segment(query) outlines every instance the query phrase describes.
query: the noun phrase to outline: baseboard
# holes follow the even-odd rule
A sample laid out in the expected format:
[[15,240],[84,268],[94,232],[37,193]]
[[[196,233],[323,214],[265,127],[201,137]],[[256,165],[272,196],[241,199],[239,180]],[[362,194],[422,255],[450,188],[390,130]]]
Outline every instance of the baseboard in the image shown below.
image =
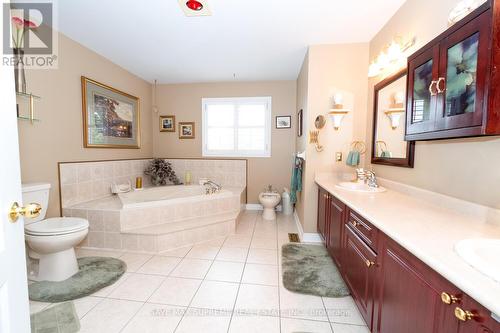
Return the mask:
[[[261,211],[263,210],[263,206],[260,204],[246,204],[246,205],[245,209],[251,211]],[[283,206],[279,205],[276,207],[276,211],[280,212],[282,211],[282,207]]]
[[301,242],[308,243],[324,243],[324,241],[321,235],[317,233],[304,233],[300,220],[296,211],[295,209],[294,212],[294,218],[298,231]]

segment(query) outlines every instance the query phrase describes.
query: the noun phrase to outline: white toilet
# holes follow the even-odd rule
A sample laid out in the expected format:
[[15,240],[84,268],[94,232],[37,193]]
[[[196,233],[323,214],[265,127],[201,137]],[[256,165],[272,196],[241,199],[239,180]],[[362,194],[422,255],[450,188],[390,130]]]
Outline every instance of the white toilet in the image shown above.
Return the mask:
[[25,239],[29,248],[29,257],[39,259],[39,267],[37,275],[30,275],[28,279],[40,281],[61,281],[66,279],[78,272],[78,267],[74,247],[82,241],[88,233],[89,224],[87,219],[66,217],[44,219],[47,211],[50,186],[48,183],[31,183],[22,185],[23,197],[23,203],[39,203],[42,207],[41,213],[37,218],[29,219],[25,219]]
[[279,204],[281,200],[281,196],[278,192],[274,191],[269,186],[269,189],[259,194],[259,201],[262,205],[264,209],[263,212],[263,219],[268,220],[275,220],[276,218],[275,208]]

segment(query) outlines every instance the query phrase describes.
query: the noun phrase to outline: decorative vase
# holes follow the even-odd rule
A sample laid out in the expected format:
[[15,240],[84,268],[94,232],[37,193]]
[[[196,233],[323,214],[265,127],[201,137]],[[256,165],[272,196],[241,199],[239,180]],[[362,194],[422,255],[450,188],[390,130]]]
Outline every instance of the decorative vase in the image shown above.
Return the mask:
[[18,48],[14,48],[13,51],[14,51],[15,65],[14,69],[15,77],[15,86],[16,92],[21,93],[26,93],[26,82],[24,66],[24,52],[22,49]]

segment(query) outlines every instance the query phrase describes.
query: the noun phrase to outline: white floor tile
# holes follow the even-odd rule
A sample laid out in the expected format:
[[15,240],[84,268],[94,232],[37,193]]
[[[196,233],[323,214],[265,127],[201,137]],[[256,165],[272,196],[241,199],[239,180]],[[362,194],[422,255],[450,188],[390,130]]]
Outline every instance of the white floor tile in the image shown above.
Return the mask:
[[241,284],[236,303],[235,311],[239,313],[245,313],[261,315],[270,315],[275,316],[279,315],[279,304],[278,287],[246,284]]
[[[281,318],[281,333],[294,333],[298,332],[323,333],[332,333],[332,330],[330,326],[330,323],[326,322],[313,321],[287,318]],[[334,333],[348,333],[344,331],[340,330]]]
[[229,248],[233,247],[240,248],[247,248],[250,246],[251,240],[251,236],[243,235],[232,235],[227,237],[223,245],[223,247]]
[[208,280],[212,280],[230,282],[235,282],[239,283],[241,281],[243,270],[246,264],[242,263],[234,262],[214,261],[205,279]]
[[247,258],[248,250],[248,248],[240,248],[222,247],[219,252],[215,259],[217,261],[226,261],[241,262],[245,262]]
[[265,285],[278,286],[278,267],[273,265],[267,265],[255,264],[247,263],[243,274],[242,283],[255,284],[261,284]]
[[353,325],[343,324],[331,323],[333,330],[334,333],[370,333],[370,331],[367,326],[363,326]]
[[149,299],[148,302],[154,303],[174,305],[183,306],[188,306],[195,294],[203,280],[167,277],[160,286]]
[[227,237],[220,237],[207,241],[199,243],[198,245],[212,246],[217,247],[221,247],[223,244],[226,238]]
[[123,300],[105,299],[85,315],[80,322],[81,326],[80,333],[110,333],[119,332],[135,314],[141,307],[143,303]]
[[75,308],[77,314],[80,319],[83,317],[96,306],[102,301],[104,300],[104,298],[88,296],[89,297],[85,297],[78,299],[73,300],[73,301]]
[[201,285],[193,299],[189,307],[199,308],[214,309],[226,311],[232,311],[237,296],[239,283],[234,283],[211,281],[204,281]]
[[171,276],[179,277],[192,278],[203,279],[208,271],[212,263],[212,261],[207,260],[184,258],[178,265],[170,275]]
[[219,250],[219,247],[217,247],[206,245],[195,245],[186,256],[186,258],[204,259],[213,260],[216,256]]
[[306,319],[321,321],[328,321],[328,317],[324,306],[321,297],[309,295],[307,295],[291,292],[282,287],[280,290],[280,300],[281,316],[284,317]]
[[153,294],[163,281],[165,278],[162,276],[154,275],[150,275],[131,273],[131,275],[119,286],[113,291],[112,290],[111,294],[107,297],[127,300],[140,301],[144,302]]
[[151,274],[166,275],[170,274],[177,265],[181,260],[181,258],[171,257],[159,256],[155,256],[152,258],[143,265],[142,264],[141,268],[136,272],[146,274]]
[[127,272],[135,272],[145,263],[152,258],[152,255],[143,254],[129,253],[124,253],[119,259],[124,261],[127,265]]
[[175,333],[227,333],[231,316],[230,312],[226,313],[207,309],[194,309],[190,308],[181,321]]
[[255,316],[241,315],[235,316],[233,315],[229,329],[229,333],[280,333],[280,321],[279,317],[265,316]]
[[323,298],[324,303],[326,307],[327,312],[330,322],[345,324],[360,325],[366,325],[356,306],[352,297],[348,296],[349,297],[335,298]]
[[159,332],[164,333],[173,333],[182,318],[186,308],[155,304],[146,303],[127,325],[122,332],[124,333],[155,333]]
[[263,264],[276,265],[278,264],[277,254],[277,250],[255,249],[250,248],[247,261],[249,263]]
[[182,258],[186,256],[186,254],[190,251],[192,246],[185,246],[187,247],[182,247],[177,249],[165,251],[161,252],[160,255],[165,256],[178,257]]
[[275,250],[277,249],[277,241],[276,237],[269,238],[267,237],[258,237],[254,236],[251,243],[250,248],[266,249]]

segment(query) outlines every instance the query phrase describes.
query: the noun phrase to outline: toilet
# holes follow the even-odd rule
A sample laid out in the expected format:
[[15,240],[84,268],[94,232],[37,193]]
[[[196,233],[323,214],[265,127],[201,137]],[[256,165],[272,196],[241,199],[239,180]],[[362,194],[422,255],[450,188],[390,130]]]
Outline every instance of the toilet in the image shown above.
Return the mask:
[[66,279],[78,272],[78,267],[74,247],[82,241],[88,233],[89,223],[86,219],[67,217],[61,217],[45,219],[48,205],[49,193],[51,185],[47,183],[31,183],[22,185],[23,199],[23,203],[37,203],[41,205],[42,211],[38,217],[24,220],[25,239],[28,246],[28,253],[30,258],[39,259],[39,265],[38,274],[30,274],[29,279],[37,281],[61,281]]
[[279,204],[281,200],[281,196],[278,192],[274,191],[270,188],[267,191],[259,193],[259,201],[263,207],[263,219],[268,220],[275,220],[276,218],[275,208]]

